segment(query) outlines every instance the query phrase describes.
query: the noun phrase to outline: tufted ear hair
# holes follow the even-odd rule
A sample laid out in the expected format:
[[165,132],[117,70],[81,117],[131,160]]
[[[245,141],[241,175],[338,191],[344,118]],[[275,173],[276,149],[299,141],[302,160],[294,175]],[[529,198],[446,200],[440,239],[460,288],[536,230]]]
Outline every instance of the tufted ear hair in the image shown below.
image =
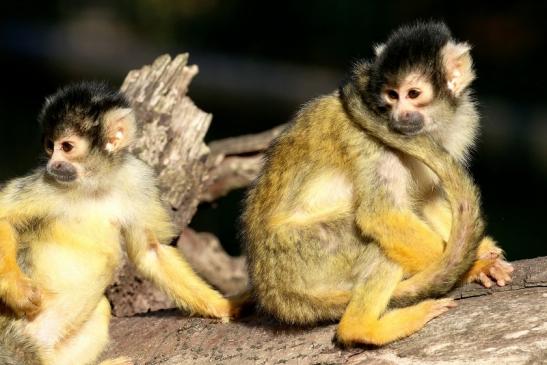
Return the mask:
[[454,96],[459,97],[464,90],[468,87],[475,78],[475,73],[473,69],[473,63],[470,53],[471,47],[467,42],[460,43],[448,42],[441,51],[442,59],[446,77],[447,86]]
[[103,128],[106,144],[104,147],[108,152],[113,153],[129,146],[134,141],[136,130],[136,122],[134,113],[131,108],[117,108],[107,112],[103,117]]
[[385,48],[385,44],[376,44],[374,47],[374,52],[376,57],[380,56],[380,55],[383,51]]

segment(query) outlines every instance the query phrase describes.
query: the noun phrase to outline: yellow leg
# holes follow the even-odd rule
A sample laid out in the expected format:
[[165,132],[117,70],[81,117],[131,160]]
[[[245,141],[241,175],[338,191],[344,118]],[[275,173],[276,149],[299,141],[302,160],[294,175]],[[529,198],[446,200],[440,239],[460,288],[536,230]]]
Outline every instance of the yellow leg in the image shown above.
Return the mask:
[[130,258],[136,263],[137,268],[175,301],[177,306],[199,315],[223,318],[227,318],[236,315],[240,307],[241,302],[245,300],[243,296],[232,300],[225,298],[218,292],[212,288],[194,272],[188,263],[181,255],[176,248],[161,244],[151,232],[147,232],[143,237],[131,236],[128,253]]
[[358,219],[358,224],[364,234],[372,237],[382,249],[387,257],[402,266],[405,274],[413,274],[423,270],[433,262],[438,260],[442,254],[444,247],[444,242],[441,236],[435,232],[423,221],[413,213],[409,211],[391,211],[383,213],[377,211],[373,214],[360,215]]
[[385,312],[390,299],[397,284],[402,279],[402,270],[395,265],[387,263],[380,266],[374,276],[370,276],[369,280],[352,292],[352,298],[341,320],[337,330],[337,339],[344,344],[359,344],[383,345],[413,334],[422,328],[428,321],[445,312],[456,304],[452,299],[427,300],[409,307],[392,310]]
[[[108,342],[108,329],[110,318],[110,306],[106,298],[103,297],[87,321],[71,336],[57,344],[48,359],[47,365],[62,365],[81,364],[83,365],[94,364],[96,360],[104,349]],[[112,364],[129,365],[133,363],[128,359],[124,358],[120,358],[118,362],[112,362],[113,360],[106,360],[111,362],[104,362],[104,364]]]
[[17,250],[17,239],[16,232],[8,221],[4,220],[0,220],[0,297],[17,315],[25,315],[30,318],[36,315],[40,309],[41,299],[41,295],[40,291],[34,284],[21,270],[16,262]]

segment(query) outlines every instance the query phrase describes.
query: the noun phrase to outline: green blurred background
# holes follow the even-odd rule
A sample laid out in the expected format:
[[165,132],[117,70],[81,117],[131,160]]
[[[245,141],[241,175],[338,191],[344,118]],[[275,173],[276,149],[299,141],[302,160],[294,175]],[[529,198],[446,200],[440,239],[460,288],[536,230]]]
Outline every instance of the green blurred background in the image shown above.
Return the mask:
[[[45,96],[67,82],[83,79],[106,79],[118,87],[129,70],[148,64],[160,54],[190,52],[190,62],[200,65],[200,73],[191,85],[190,94],[198,106],[215,116],[206,140],[262,131],[286,121],[306,100],[335,89],[354,60],[372,55],[372,44],[383,41],[394,27],[419,19],[444,19],[458,38],[472,43],[478,78],[475,84],[482,115],[483,134],[473,159],[472,170],[481,188],[490,231],[506,250],[510,259],[547,255],[545,244],[545,214],[547,171],[547,119],[546,24],[547,4],[539,1],[500,2],[462,1],[443,4],[437,1],[307,1],[173,0],[78,1],[58,0],[37,2],[21,1],[5,3],[0,8],[0,60],[2,76],[0,91],[0,181],[25,173],[39,162],[40,146],[36,117]],[[215,203],[202,206],[190,226],[217,234],[230,253],[238,255],[237,220],[243,191],[236,191]]]

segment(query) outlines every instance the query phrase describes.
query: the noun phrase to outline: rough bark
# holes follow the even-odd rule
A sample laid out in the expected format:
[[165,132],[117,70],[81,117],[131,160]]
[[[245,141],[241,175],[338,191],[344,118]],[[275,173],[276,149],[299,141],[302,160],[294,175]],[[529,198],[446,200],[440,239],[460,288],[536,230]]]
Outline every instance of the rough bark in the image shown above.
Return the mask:
[[180,225],[186,226],[194,214],[199,202],[198,198],[209,169],[206,163],[209,151],[203,140],[211,121],[212,116],[197,108],[186,94],[189,84],[198,71],[197,65],[187,66],[188,54],[180,54],[173,60],[167,55],[160,56],[151,66],[145,66],[141,69],[130,71],[120,89],[130,101],[137,117],[140,132],[133,149],[133,153],[154,168],[158,174],[159,185],[164,199],[176,210],[175,218]]
[[211,202],[225,195],[232,190],[248,186],[257,176],[263,164],[263,154],[273,140],[287,127],[286,123],[269,130],[261,133],[229,138],[211,142],[209,146],[211,153],[209,160],[211,168],[208,181],[207,181],[200,197],[201,201]]
[[220,363],[225,364],[379,364],[385,365],[440,364],[547,364],[547,257],[530,260],[523,260],[515,263],[516,269],[512,285],[502,288],[486,289],[474,284],[456,290],[452,295],[458,299],[458,307],[428,323],[424,329],[409,337],[382,348],[360,348],[342,349],[333,342],[335,323],[311,328],[292,328],[277,323],[271,319],[255,314],[227,324],[208,319],[188,318],[178,311],[162,311],[129,318],[114,318],[111,327],[112,341],[105,358],[122,355],[130,356],[139,364],[155,365]]

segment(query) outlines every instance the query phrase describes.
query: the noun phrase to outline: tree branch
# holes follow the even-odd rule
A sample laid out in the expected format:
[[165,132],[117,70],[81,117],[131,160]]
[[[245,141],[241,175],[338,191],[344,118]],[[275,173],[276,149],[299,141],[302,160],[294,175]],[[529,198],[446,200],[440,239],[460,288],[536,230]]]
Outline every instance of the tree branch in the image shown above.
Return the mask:
[[[112,341],[107,357],[125,355],[133,358],[137,364],[162,365],[219,363],[226,364],[387,364],[391,365],[476,364],[541,364],[547,359],[547,279],[547,257],[516,262],[513,284],[503,288],[481,290],[479,296],[471,296],[458,300],[458,307],[428,323],[424,329],[409,337],[379,349],[355,348],[343,349],[333,343],[335,324],[299,329],[279,324],[269,318],[254,315],[226,324],[213,320],[184,317],[179,311],[161,311],[137,317],[114,319],[111,327]],[[461,289],[462,293],[476,292],[476,285],[469,285]]]

